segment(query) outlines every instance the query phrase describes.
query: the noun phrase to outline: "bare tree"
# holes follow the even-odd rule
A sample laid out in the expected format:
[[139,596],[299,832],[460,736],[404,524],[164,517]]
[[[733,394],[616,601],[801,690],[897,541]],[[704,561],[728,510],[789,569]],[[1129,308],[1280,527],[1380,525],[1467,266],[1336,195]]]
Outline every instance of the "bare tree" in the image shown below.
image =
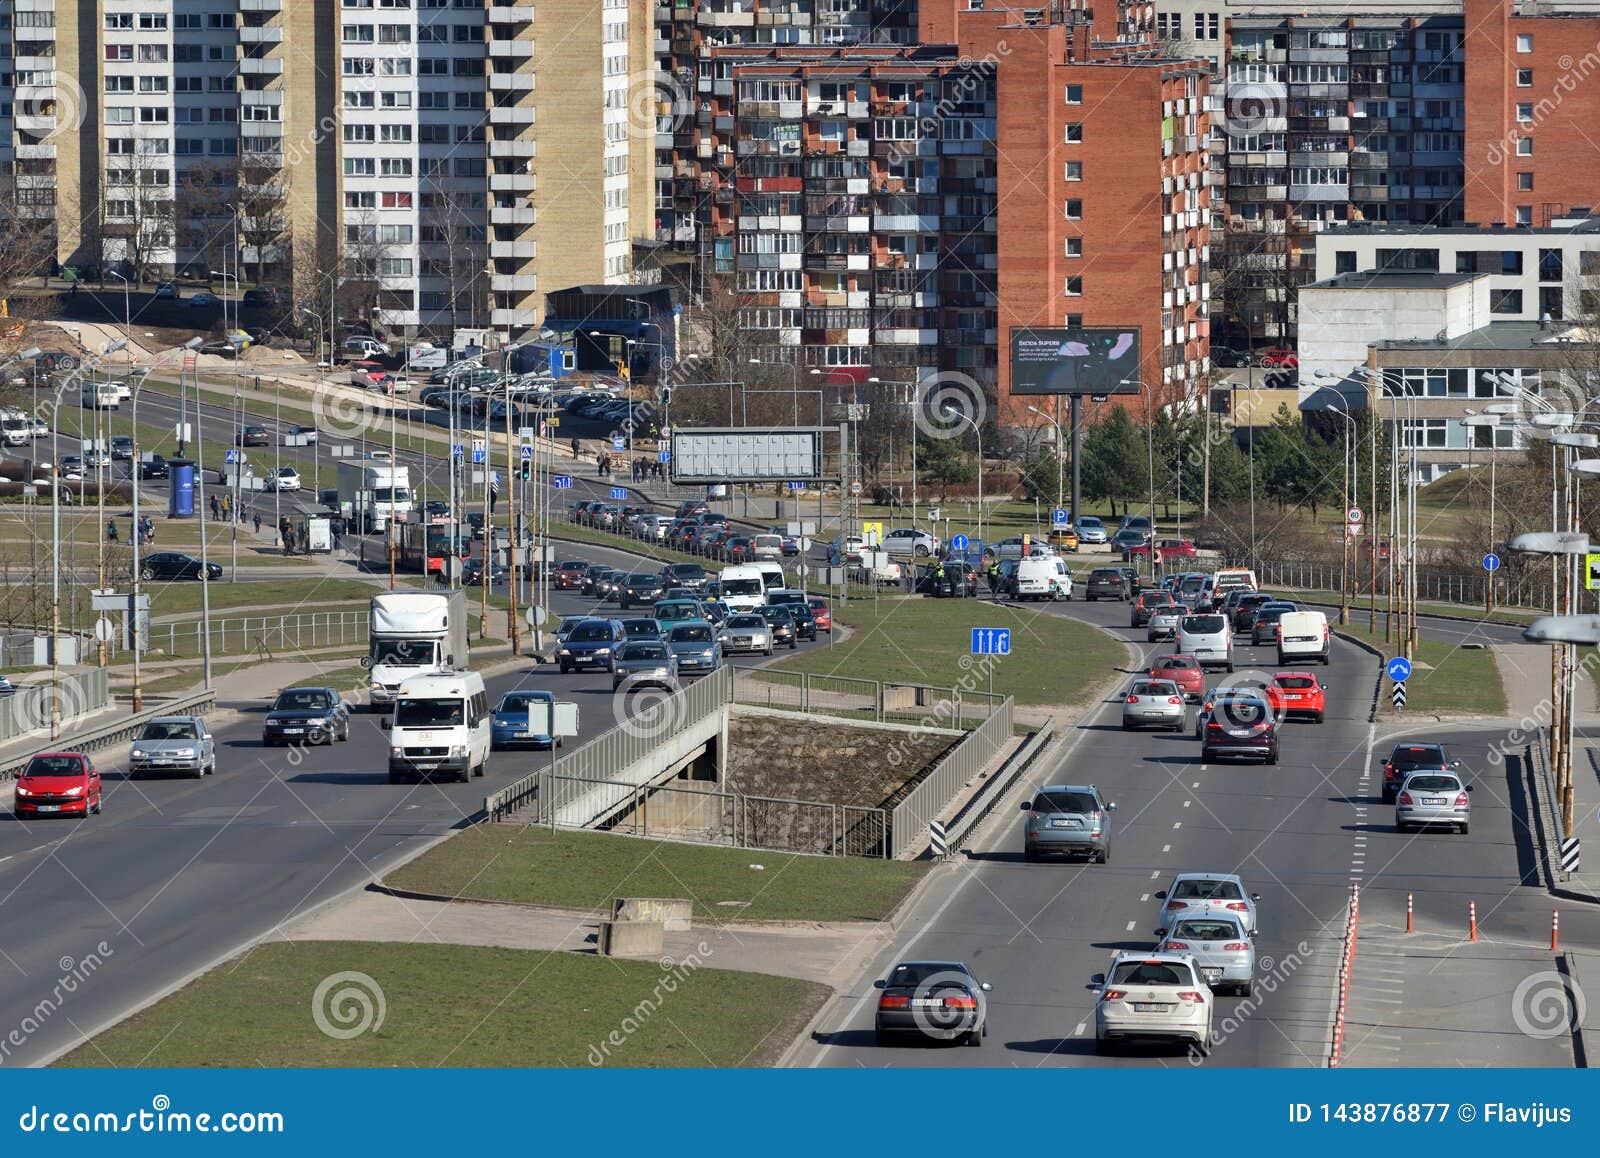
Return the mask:
[[[481,215],[482,203],[452,183],[435,178],[423,192],[420,219],[422,233],[420,251],[425,269],[421,272],[445,281],[449,329],[453,332],[460,324],[480,324],[486,315],[478,295],[483,256],[487,251],[487,232]],[[464,311],[467,321],[460,320]]]
[[255,285],[266,283],[268,263],[280,264],[283,256],[282,244],[288,236],[291,225],[288,204],[288,172],[282,167],[282,153],[246,150],[235,172],[234,182],[240,245],[255,256]]

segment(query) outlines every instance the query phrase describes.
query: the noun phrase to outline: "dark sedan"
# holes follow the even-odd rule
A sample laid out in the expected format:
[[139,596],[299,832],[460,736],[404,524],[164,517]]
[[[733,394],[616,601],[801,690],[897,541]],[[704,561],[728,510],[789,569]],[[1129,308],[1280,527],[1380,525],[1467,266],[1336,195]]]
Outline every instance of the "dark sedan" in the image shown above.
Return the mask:
[[958,962],[901,962],[886,977],[873,983],[880,992],[875,1017],[875,1040],[880,1045],[900,1034],[979,1047],[987,1033],[985,996],[993,986],[974,977],[966,965]]
[[637,604],[652,606],[662,596],[663,586],[659,576],[651,573],[630,573],[624,577],[617,588],[617,598],[622,608],[626,610]]
[[798,634],[795,623],[786,605],[762,607],[759,613],[771,629],[774,646],[786,645],[793,650],[798,644]]
[[263,726],[263,746],[302,742],[314,745],[327,744],[350,739],[350,713],[336,691],[329,687],[302,687],[286,689],[279,694],[268,713]]
[[265,447],[270,445],[270,435],[264,426],[251,424],[241,427],[236,436],[236,444],[243,447]]
[[146,480],[153,479],[167,479],[170,473],[168,462],[161,455],[152,454],[138,463],[139,477]]
[[178,552],[158,552],[143,557],[140,576],[146,581],[167,580],[202,579],[219,580],[223,574],[222,565],[215,563],[202,564],[200,560]]

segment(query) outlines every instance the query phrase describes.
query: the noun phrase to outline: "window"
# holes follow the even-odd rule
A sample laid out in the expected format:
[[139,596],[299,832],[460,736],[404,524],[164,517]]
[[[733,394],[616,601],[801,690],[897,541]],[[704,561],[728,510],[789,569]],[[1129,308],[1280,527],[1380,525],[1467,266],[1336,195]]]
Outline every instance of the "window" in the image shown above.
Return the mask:
[[1083,85],[1070,84],[1065,86],[1065,102],[1069,105],[1081,105],[1083,102]]
[[1532,207],[1528,205],[1520,205],[1515,208],[1515,223],[1518,225],[1532,225],[1533,221],[1532,212]]
[[1533,87],[1533,81],[1534,69],[1529,69],[1520,69],[1516,70],[1516,86],[1520,88]]
[[1534,187],[1532,172],[1517,172],[1517,189],[1520,191],[1532,191]]
[[1079,199],[1070,199],[1064,202],[1064,211],[1066,219],[1071,220],[1079,220],[1082,216],[1082,201]]
[[1079,275],[1065,278],[1064,289],[1065,296],[1073,297],[1082,296],[1083,290],[1083,279]]
[[1532,102],[1521,102],[1516,104],[1516,120],[1520,123],[1531,123],[1534,119],[1534,106]]
[[1068,258],[1077,258],[1083,256],[1083,239],[1080,237],[1070,237],[1065,240],[1065,253]]
[[1083,139],[1083,127],[1082,123],[1068,123],[1065,127],[1065,143],[1072,144],[1077,143],[1081,143]]
[[412,207],[412,194],[408,192],[384,192],[381,197],[381,207],[387,209],[408,209]]
[[370,191],[358,192],[346,191],[344,195],[344,208],[349,209],[374,209],[376,194]]
[[1520,314],[1523,310],[1523,295],[1521,290],[1500,289],[1491,291],[1491,313],[1504,315],[1509,314]]
[[1523,252],[1516,250],[1510,251],[1501,251],[1498,272],[1503,275],[1510,276],[1521,276],[1524,271]]
[[1083,181],[1082,166],[1082,162],[1078,161],[1067,161],[1065,164],[1065,180],[1071,182]]
[[1516,155],[1521,156],[1533,156],[1533,139],[1530,137],[1520,137],[1516,139]]
[[1538,261],[1538,277],[1541,282],[1562,282],[1564,277],[1562,251],[1558,249],[1547,248],[1539,250]]
[[1533,52],[1533,36],[1530,34],[1518,34],[1515,39],[1515,51],[1519,54],[1527,54]]

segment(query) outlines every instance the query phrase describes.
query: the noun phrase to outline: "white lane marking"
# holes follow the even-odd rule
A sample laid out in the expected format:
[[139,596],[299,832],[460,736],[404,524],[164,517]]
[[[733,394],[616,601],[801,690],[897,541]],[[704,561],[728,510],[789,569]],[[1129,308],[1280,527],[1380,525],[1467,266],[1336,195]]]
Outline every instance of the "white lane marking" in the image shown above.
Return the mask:
[[1081,1036],[1084,1034],[1086,1026],[1086,1022],[1080,1022],[1074,1029],[1072,1036]]
[[1129,921],[1126,927],[1126,931],[1130,932],[1134,931],[1136,925],[1136,921]]
[[1192,802],[1186,798],[1182,803],[1182,807],[1186,808],[1190,807]]
[[1149,900],[1150,894],[1148,893],[1142,893],[1139,899],[1140,903],[1144,903]]
[[[1162,851],[1164,853],[1169,853],[1171,849],[1171,844],[1167,844],[1163,846]],[[1152,874],[1152,880],[1158,875],[1154,871]]]
[[1200,785],[1198,780],[1192,783],[1192,788],[1198,789]]
[[[1153,880],[1159,878],[1159,870],[1152,870],[1149,878]],[[1170,845],[1168,845],[1163,847],[1163,852],[1170,851]]]
[[1180,829],[1182,822],[1177,820],[1172,826],[1174,830]]

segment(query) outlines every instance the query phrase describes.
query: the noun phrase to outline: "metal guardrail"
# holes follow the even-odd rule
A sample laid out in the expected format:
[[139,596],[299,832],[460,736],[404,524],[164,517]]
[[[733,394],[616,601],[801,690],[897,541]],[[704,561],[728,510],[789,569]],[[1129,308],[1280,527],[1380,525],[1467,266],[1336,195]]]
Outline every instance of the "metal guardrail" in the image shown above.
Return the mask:
[[[0,741],[13,740],[49,725],[54,709],[53,682],[18,683],[13,694],[0,701]],[[110,701],[107,669],[97,667],[85,672],[67,674],[59,680],[62,722],[67,721],[102,710]]]
[[1053,715],[1016,750],[994,777],[968,801],[946,824],[946,844],[954,852],[992,812],[1033,764],[1055,737],[1055,719]]
[[890,857],[901,859],[927,832],[929,823],[941,813],[958,791],[982,770],[1013,738],[1013,699],[1008,696],[989,716],[954,747],[895,808],[891,817]]
[[[598,781],[612,782],[620,772],[640,761],[661,745],[662,738],[701,721],[732,703],[734,681],[733,668],[727,665],[630,717],[626,724],[619,723],[570,753],[552,761],[551,765],[485,797],[484,810],[487,819],[498,820],[537,800],[540,820],[547,820],[579,795],[573,785],[579,782]],[[559,783],[540,795],[541,780],[552,775],[569,781],[564,792]]]
[[[247,654],[253,652],[295,652],[334,646],[364,644],[368,639],[369,617],[367,611],[312,612],[290,615],[213,618],[210,631],[213,654]],[[151,647],[164,647],[169,655],[197,655],[201,653],[201,624],[197,621],[152,624],[148,630]]]
[[132,739],[147,721],[160,716],[204,714],[216,706],[215,690],[208,690],[165,702],[161,705],[94,728],[74,733],[64,732],[57,740],[39,745],[20,755],[0,764],[0,783],[14,778],[36,754],[52,751],[93,751],[124,740]]
[[[1418,602],[1484,607],[1492,583],[1495,607],[1536,611],[1550,608],[1550,580],[1547,572],[1530,572],[1513,577],[1500,572],[1468,575],[1450,571],[1428,569],[1419,565],[1416,580]],[[1258,560],[1255,569],[1259,581],[1265,586],[1338,595],[1341,588],[1341,565],[1336,562],[1277,562]],[[1368,599],[1373,593],[1373,579],[1363,563],[1362,567],[1351,566],[1346,573],[1353,601]],[[1376,594],[1381,612],[1390,592],[1387,564],[1382,564],[1377,575]]]

